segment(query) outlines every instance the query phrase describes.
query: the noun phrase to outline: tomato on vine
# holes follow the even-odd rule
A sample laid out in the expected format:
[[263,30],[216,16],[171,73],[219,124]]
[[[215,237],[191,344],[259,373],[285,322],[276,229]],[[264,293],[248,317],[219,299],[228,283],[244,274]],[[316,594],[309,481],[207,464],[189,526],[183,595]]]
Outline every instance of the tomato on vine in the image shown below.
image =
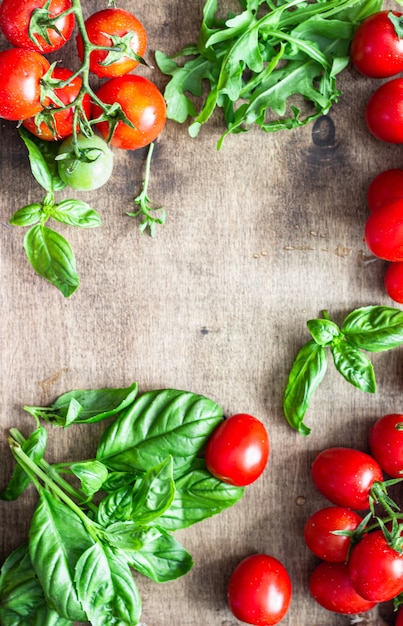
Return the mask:
[[403,78],[398,77],[388,81],[377,88],[370,98],[366,106],[365,113],[365,121],[368,129],[373,136],[384,142],[398,144],[403,143]]
[[385,415],[376,420],[376,421],[370,429],[369,438],[369,444],[372,454],[381,466],[385,473],[394,478],[403,478],[403,414],[394,413]]
[[344,563],[332,563],[323,561],[314,569],[310,577],[309,584],[310,592],[315,601],[324,608],[330,611],[343,614],[356,614],[368,611],[378,604],[374,601],[368,600],[360,596],[355,589],[349,575],[348,566]]
[[113,167],[113,154],[106,142],[101,138],[96,135],[89,137],[78,135],[76,141],[73,135],[64,140],[60,147],[57,159],[59,176],[67,185],[77,190],[85,191],[98,189],[108,181],[112,173]]
[[397,168],[391,168],[380,173],[372,179],[369,185],[367,193],[367,200],[369,211],[372,211],[384,205],[393,200],[403,198],[403,169]]
[[307,546],[313,554],[326,561],[333,562],[346,562],[351,544],[351,537],[347,535],[335,534],[338,531],[353,531],[357,529],[363,520],[360,515],[349,508],[336,506],[332,506],[318,510],[311,515],[306,522],[304,528],[304,538]]
[[386,78],[399,74],[403,69],[403,42],[402,13],[384,10],[376,12],[363,20],[357,29],[352,40],[350,53],[353,64],[359,72],[368,77],[375,78]]
[[9,120],[22,120],[35,115],[43,109],[41,101],[41,80],[50,68],[48,61],[41,53],[20,48],[10,48],[0,52],[0,117]]

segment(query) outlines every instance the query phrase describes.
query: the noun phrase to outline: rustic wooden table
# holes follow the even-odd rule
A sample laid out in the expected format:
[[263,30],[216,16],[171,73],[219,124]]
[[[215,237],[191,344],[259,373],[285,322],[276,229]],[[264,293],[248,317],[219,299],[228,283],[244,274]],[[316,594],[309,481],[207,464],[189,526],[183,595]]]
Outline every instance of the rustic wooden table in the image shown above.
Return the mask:
[[[227,138],[220,152],[216,148],[222,122],[219,115],[192,140],[185,129],[169,121],[156,145],[150,185],[150,197],[163,204],[169,217],[154,239],[140,234],[135,221],[125,215],[139,190],[145,166],[146,151],[115,153],[115,169],[111,181],[97,192],[79,194],[100,212],[103,224],[96,230],[57,227],[68,238],[76,254],[81,286],[69,300],[35,274],[23,256],[23,230],[7,225],[15,209],[38,199],[40,190],[30,174],[26,154],[13,123],[1,121],[0,163],[1,373],[1,486],[5,485],[13,466],[6,435],[12,425],[29,432],[32,422],[22,408],[24,404],[46,405],[69,389],[127,385],[137,379],[141,391],[166,387],[191,390],[213,398],[227,413],[250,412],[265,422],[271,439],[271,456],[265,474],[247,490],[243,500],[225,513],[177,534],[194,559],[194,569],[180,580],[159,586],[138,575],[145,625],[236,626],[226,604],[226,583],[233,568],[243,557],[262,550],[279,558],[289,570],[293,585],[293,601],[283,626],[335,626],[349,623],[348,618],[324,611],[311,599],[306,585],[315,561],[303,543],[303,527],[308,515],[327,502],[315,491],[310,478],[310,464],[318,451],[333,444],[367,448],[368,426],[383,413],[401,411],[402,349],[372,356],[378,383],[378,393],[369,396],[346,384],[331,365],[306,418],[313,432],[305,439],[288,428],[282,413],[282,397],[289,370],[298,349],[309,337],[304,323],[327,309],[338,323],[355,307],[373,304],[394,305],[382,288],[386,264],[372,258],[363,241],[363,227],[367,216],[366,189],[370,179],[382,170],[403,165],[401,147],[382,144],[369,135],[363,121],[364,105],[375,85],[348,69],[341,75],[339,85],[344,94],[327,119],[298,130],[268,135],[258,130]],[[157,48],[171,53],[197,37],[203,0],[184,3],[160,0],[151,8],[139,5],[137,14],[149,32],[149,55]],[[25,538],[36,497],[33,488],[15,503],[0,502],[0,562]],[[50,431],[49,461],[76,458],[93,450],[96,427]],[[152,78],[163,88],[165,78],[155,71]],[[131,2],[122,0],[121,7],[131,9]]]

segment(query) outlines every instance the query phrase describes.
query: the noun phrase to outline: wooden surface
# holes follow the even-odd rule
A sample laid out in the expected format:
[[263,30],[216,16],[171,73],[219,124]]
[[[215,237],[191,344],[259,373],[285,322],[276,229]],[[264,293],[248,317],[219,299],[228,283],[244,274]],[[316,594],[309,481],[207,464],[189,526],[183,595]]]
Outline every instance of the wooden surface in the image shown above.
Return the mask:
[[[367,216],[366,189],[371,178],[385,168],[403,166],[402,148],[383,144],[370,137],[363,122],[364,104],[376,85],[347,69],[338,82],[344,94],[327,119],[306,128],[269,135],[257,129],[238,136],[228,137],[219,153],[215,145],[222,129],[219,115],[192,140],[185,129],[169,121],[155,148],[149,195],[168,210],[167,222],[153,239],[139,233],[136,223],[125,215],[139,189],[144,171],[145,151],[115,153],[115,172],[109,184],[96,192],[78,194],[99,210],[103,223],[100,229],[84,230],[56,226],[68,239],[76,255],[81,287],[68,301],[36,275],[26,261],[22,247],[25,230],[7,225],[15,209],[41,198],[41,191],[30,175],[26,157],[13,123],[0,122],[0,246],[1,444],[1,488],[12,471],[12,459],[5,440],[12,425],[28,433],[32,425],[22,408],[24,404],[46,405],[68,389],[127,385],[137,379],[141,391],[165,387],[187,389],[211,397],[229,414],[246,411],[265,422],[271,439],[271,457],[266,471],[233,509],[177,534],[194,559],[194,569],[182,579],[160,586],[137,575],[143,602],[143,622],[148,626],[236,626],[226,604],[226,584],[233,567],[244,557],[259,550],[274,555],[288,567],[293,582],[293,601],[283,626],[335,626],[349,623],[347,618],[327,612],[312,602],[306,585],[315,561],[305,548],[302,535],[305,519],[326,502],[312,487],[309,467],[317,451],[336,444],[367,448],[367,428],[380,414],[401,411],[402,349],[372,356],[378,383],[378,393],[371,397],[346,384],[331,365],[306,418],[313,434],[304,439],[287,426],[280,409],[288,372],[299,347],[309,339],[305,323],[326,308],[337,323],[355,307],[373,304],[395,304],[384,294],[383,275],[387,264],[373,260],[363,241],[363,227]],[[137,14],[149,31],[149,56],[156,48],[171,53],[197,37],[203,2],[196,0],[186,3],[158,0],[152,7],[138,5]],[[36,497],[32,488],[16,503],[0,503],[0,562],[25,538]],[[76,427],[72,432],[50,429],[49,461],[64,460],[92,454],[97,427]],[[156,70],[151,76],[162,88],[166,80]],[[119,6],[133,8],[128,0]]]

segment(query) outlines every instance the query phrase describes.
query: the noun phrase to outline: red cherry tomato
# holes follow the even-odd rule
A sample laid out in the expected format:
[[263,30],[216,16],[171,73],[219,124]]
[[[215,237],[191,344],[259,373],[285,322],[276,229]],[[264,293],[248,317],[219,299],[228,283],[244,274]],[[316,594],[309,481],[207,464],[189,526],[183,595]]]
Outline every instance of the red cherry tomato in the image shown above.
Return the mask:
[[398,610],[396,619],[395,624],[395,626],[403,626],[403,607],[400,607]]
[[403,261],[391,263],[388,267],[385,273],[384,278],[384,283],[385,289],[390,298],[399,304],[403,304]]
[[[147,36],[145,28],[135,16],[126,10],[115,8],[108,8],[92,14],[85,22],[87,34],[91,42],[98,46],[113,47],[113,37],[123,37],[131,32],[129,47],[132,53],[143,58],[147,44]],[[107,58],[109,51],[99,50],[93,50],[90,56],[90,70],[99,77],[117,77],[132,71],[140,63],[137,59],[123,54],[118,58],[112,59],[110,64]],[[77,48],[79,56],[82,60],[84,48],[80,33],[77,37]]]
[[22,120],[37,114],[43,109],[40,99],[41,88],[39,82],[49,69],[50,65],[46,58],[38,52],[17,48],[11,48],[0,52],[0,117],[9,120]]
[[266,428],[259,420],[249,414],[238,414],[224,420],[213,433],[207,444],[205,452],[205,459],[208,470],[215,476],[224,482],[239,486],[246,486],[255,481],[262,473],[267,465],[269,454],[269,440]]
[[344,507],[332,506],[317,511],[310,516],[305,525],[304,530],[304,537],[307,547],[318,557],[326,561],[333,562],[346,562],[351,544],[351,539],[349,536],[333,534],[337,531],[353,531],[361,524],[362,518],[356,512]]
[[369,438],[369,444],[372,454],[382,468],[385,473],[394,478],[399,478],[403,477],[403,414],[388,414],[379,418],[370,429]]
[[368,130],[378,139],[385,142],[397,144],[403,143],[403,78],[395,78],[383,84],[373,93],[368,102],[365,111],[365,119]]
[[394,168],[382,172],[375,177],[370,183],[367,194],[368,207],[370,211],[372,211],[396,199],[403,198],[403,169]]
[[[34,116],[23,121],[23,126],[28,129],[31,133],[44,140],[49,141],[57,140],[65,138],[71,135],[73,131],[73,124],[74,106],[52,113],[52,110],[42,112],[43,118],[38,127]],[[77,76],[65,86],[55,90],[56,96],[66,105],[71,104],[77,97],[81,89],[82,81],[80,77]],[[65,68],[55,68],[52,74],[53,79],[67,80],[73,73],[69,70]],[[89,95],[85,93],[82,103],[85,115],[89,118],[91,110],[91,103]],[[51,103],[45,102],[48,107]]]
[[376,256],[387,261],[403,261],[403,198],[395,199],[371,212],[365,225],[364,232],[364,237],[366,244],[371,252]]
[[[135,75],[126,75],[121,77],[108,80],[100,88],[97,93],[98,98],[107,104],[119,103],[123,111],[134,127],[133,128],[119,120],[110,143],[113,147],[129,150],[139,149],[154,141],[164,128],[166,121],[166,107],[165,100],[155,84],[143,77]],[[109,133],[109,122],[100,122],[96,126],[106,140]],[[101,108],[97,105],[93,105],[92,116],[95,119],[101,115]]]
[[374,607],[377,603],[363,598],[355,591],[350,578],[347,565],[343,563],[334,563],[322,562],[313,571],[310,578],[309,585],[311,594],[318,604],[330,611],[343,614],[356,614],[368,611]]
[[[393,76],[403,71],[403,39],[397,33],[394,25],[388,15],[392,12],[384,10],[374,13],[362,21],[355,33],[352,41],[350,53],[352,62],[358,71],[367,77],[378,78],[385,78]],[[393,13],[397,18],[401,17],[402,13],[394,12]]]
[[312,466],[312,475],[314,483],[319,491],[335,505],[361,510],[368,508],[370,489],[375,482],[383,480],[382,470],[376,460],[364,452],[356,449],[344,447],[332,447],[324,450],[317,455]]
[[263,554],[258,554],[248,557],[240,562],[233,572],[228,585],[228,602],[230,610],[236,618],[244,622],[258,626],[269,626],[274,625],[281,621],[286,614],[290,606],[292,591],[291,581],[287,571],[282,563],[274,557]]
[[350,555],[348,566],[350,578],[357,593],[368,600],[378,602],[385,602],[394,598],[403,591],[403,553],[398,552],[389,546],[381,530],[377,530],[363,537],[353,548]]
[[[0,27],[5,37],[13,46],[38,51],[44,54],[53,52],[61,48],[70,38],[74,30],[75,20],[73,12],[63,16],[55,22],[55,28],[47,29],[49,43],[40,35],[35,36],[36,44],[29,36],[29,26],[33,11],[36,9],[42,9],[46,3],[46,0],[3,0],[0,7]],[[51,0],[48,10],[48,17],[54,18],[71,8],[71,0]]]

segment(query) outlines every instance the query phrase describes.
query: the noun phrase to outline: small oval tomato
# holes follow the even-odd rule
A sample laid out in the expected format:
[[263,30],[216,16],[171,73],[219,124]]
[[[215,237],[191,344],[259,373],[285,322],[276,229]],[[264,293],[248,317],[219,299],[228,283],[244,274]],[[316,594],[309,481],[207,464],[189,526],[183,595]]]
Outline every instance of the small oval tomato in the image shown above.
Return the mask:
[[[154,141],[164,128],[166,121],[166,106],[164,98],[154,83],[140,76],[134,75],[126,75],[121,77],[108,80],[101,86],[96,95],[103,102],[111,105],[116,102],[120,104],[123,111],[134,127],[119,121],[115,129],[110,144],[115,147],[128,150],[133,150],[141,148]],[[107,139],[109,132],[109,122],[99,122],[97,127],[102,136]],[[92,117],[96,119],[101,115],[101,108],[95,104],[92,109]]]
[[213,433],[208,441],[205,452],[205,459],[208,470],[215,476],[224,482],[239,486],[246,486],[255,481],[262,473],[267,465],[269,454],[269,440],[267,431],[264,424],[249,414],[238,414],[224,420]]
[[48,28],[47,31],[48,42],[40,34],[35,34],[35,42],[29,36],[29,26],[33,11],[37,9],[43,10],[44,6],[47,4],[47,0],[3,0],[0,7],[0,27],[5,37],[13,46],[33,50],[39,51],[44,54],[53,52],[61,48],[70,38],[73,32],[75,23],[75,18],[73,13],[65,14],[71,7],[71,0],[51,0],[46,13],[46,6],[44,10],[44,15],[54,18],[63,13],[64,15],[54,23],[54,28]]
[[268,626],[276,624],[281,621],[286,614],[290,606],[292,591],[291,581],[287,571],[283,564],[274,557],[263,554],[256,554],[243,559],[234,570],[230,578],[228,586],[228,603],[231,611],[236,618],[244,622],[258,626]]
[[[377,78],[387,78],[398,74],[403,71],[403,39],[397,33],[394,25],[389,16],[391,12],[386,10],[374,13],[362,21],[360,25],[357,29],[352,40],[350,52],[351,59],[353,64],[359,72],[368,77]],[[397,18],[401,17],[402,13],[392,12]]]
[[377,175],[369,184],[367,195],[367,200],[369,211],[372,211],[382,206],[395,199],[403,198],[403,169],[395,168],[386,170]]
[[[106,47],[119,46],[123,52],[100,50],[93,50],[90,55],[90,71],[100,77],[118,77],[132,71],[139,63],[139,58],[143,57],[147,47],[147,35],[144,26],[133,14],[125,10],[117,8],[109,8],[94,13],[86,20],[85,25],[88,37],[94,45]],[[78,33],[77,40],[77,51],[82,61],[84,49],[82,37]]]
[[353,548],[350,555],[348,565],[349,574],[353,585],[359,595],[371,601],[380,602],[385,602],[394,598],[403,591],[403,553],[398,552],[389,546],[382,531],[378,530],[363,537]]
[[330,562],[346,562],[351,544],[350,536],[334,534],[337,531],[353,531],[362,523],[362,518],[354,511],[345,507],[331,506],[319,510],[312,514],[305,524],[304,531],[304,538],[307,546],[315,555],[324,560]]
[[403,261],[403,197],[396,200],[393,200],[371,212],[366,222],[364,230],[364,236],[365,242],[371,252],[376,256],[387,261]]
[[398,144],[403,143],[403,78],[395,78],[383,84],[377,88],[370,98],[366,106],[365,113],[365,120],[368,130],[378,139],[384,142]]
[[394,478],[399,478],[403,477],[403,414],[388,414],[379,418],[370,429],[369,436],[369,444],[372,454],[381,466],[385,473]]
[[79,160],[74,151],[74,141],[72,136],[64,140],[59,149],[59,155],[65,158],[58,158],[58,170],[60,178],[69,186],[77,190],[93,190],[97,189],[106,183],[109,179],[112,173],[113,167],[113,154],[106,142],[101,138],[95,135],[89,138],[82,135],[78,135],[77,140],[77,145],[81,156]]
[[[73,131],[74,107],[68,107],[53,113],[50,105],[53,104],[56,108],[60,105],[45,101],[45,109],[39,115],[39,119],[31,117],[24,120],[23,124],[30,132],[43,140],[50,141],[59,140],[67,137],[71,135]],[[69,105],[76,99],[80,91],[82,85],[82,81],[80,77],[76,76],[65,86],[55,89],[55,95],[62,101],[64,105]],[[73,72],[65,68],[55,68],[52,74],[52,78],[65,81],[73,75]],[[87,118],[90,118],[91,108],[91,101],[88,94],[84,94],[82,102],[83,111]]]
[[359,595],[354,588],[349,575],[348,566],[343,563],[333,563],[321,562],[314,570],[311,575],[309,583],[310,592],[315,601],[327,610],[338,613],[345,614],[355,614],[368,611],[374,607],[377,603],[373,601],[366,600]]
[[388,267],[385,273],[384,278],[384,283],[385,289],[390,298],[399,304],[403,304],[403,261],[391,263]]
[[383,480],[382,470],[376,460],[364,452],[356,449],[344,447],[332,447],[324,450],[317,455],[312,465],[312,478],[318,490],[329,500],[334,504],[354,509],[361,510],[368,508],[369,503],[368,499],[371,488],[375,482]]
[[0,52],[0,117],[9,120],[22,120],[35,115],[43,109],[40,99],[41,91],[40,81],[49,69],[50,65],[46,58],[38,52],[16,48],[10,48]]

